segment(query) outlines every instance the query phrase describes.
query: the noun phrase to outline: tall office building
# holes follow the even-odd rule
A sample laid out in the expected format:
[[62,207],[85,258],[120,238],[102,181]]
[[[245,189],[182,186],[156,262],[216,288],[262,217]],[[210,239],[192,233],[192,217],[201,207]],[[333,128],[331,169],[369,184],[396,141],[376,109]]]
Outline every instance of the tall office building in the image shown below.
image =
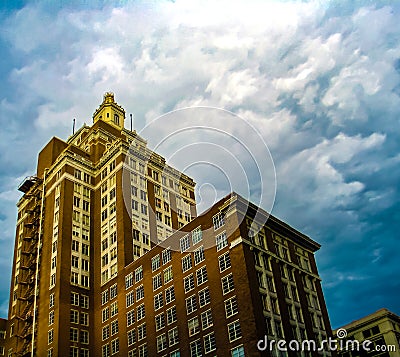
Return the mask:
[[[200,216],[196,216],[193,180],[167,165],[162,157],[146,148],[146,142],[135,133],[123,128],[124,110],[114,102],[113,94],[107,93],[102,104],[94,114],[92,127],[84,126],[66,142],[53,138],[39,155],[37,174],[25,180],[19,188],[24,194],[19,203],[6,347],[8,356],[132,356],[235,356],[318,356],[318,352],[294,352],[263,349],[265,339],[323,340],[332,334],[314,256],[320,246],[312,240],[234,193],[222,199]],[[331,352],[326,351],[321,354],[329,357]]]
[[[145,141],[136,132],[124,129],[125,110],[115,102],[113,93],[105,93],[103,102],[93,115],[93,126],[84,126],[70,137],[67,142],[54,137],[43,149],[38,156],[37,174],[26,179],[19,188],[24,194],[18,203],[18,213],[9,309],[9,324],[7,354],[12,355],[27,355],[36,350],[38,356],[51,355],[66,356],[70,354],[70,341],[64,335],[70,325],[79,327],[77,346],[81,356],[87,356],[94,343],[94,299],[101,286],[159,242],[191,220],[195,216],[194,183],[192,179],[167,165],[164,158],[148,149]],[[70,315],[70,306],[78,306],[75,321]],[[78,356],[73,351],[70,356]]]

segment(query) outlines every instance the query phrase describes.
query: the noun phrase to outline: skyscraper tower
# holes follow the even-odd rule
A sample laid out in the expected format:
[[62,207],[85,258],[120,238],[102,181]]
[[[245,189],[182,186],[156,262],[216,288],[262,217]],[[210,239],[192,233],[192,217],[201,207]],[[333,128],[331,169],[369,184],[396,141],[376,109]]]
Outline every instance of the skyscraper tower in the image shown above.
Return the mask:
[[[164,158],[147,148],[146,141],[135,132],[124,128],[125,110],[115,102],[113,93],[106,93],[102,103],[93,115],[93,125],[82,127],[65,142],[57,138],[52,138],[39,154],[36,175],[26,178],[19,188],[23,195],[19,202],[10,297],[6,353],[10,356],[88,356],[94,342],[93,331],[94,296],[99,293],[102,286],[117,275],[119,271],[137,259],[196,216],[194,189],[195,184],[191,178],[167,165]],[[70,332],[71,325],[77,336],[65,336],[66,331]]]

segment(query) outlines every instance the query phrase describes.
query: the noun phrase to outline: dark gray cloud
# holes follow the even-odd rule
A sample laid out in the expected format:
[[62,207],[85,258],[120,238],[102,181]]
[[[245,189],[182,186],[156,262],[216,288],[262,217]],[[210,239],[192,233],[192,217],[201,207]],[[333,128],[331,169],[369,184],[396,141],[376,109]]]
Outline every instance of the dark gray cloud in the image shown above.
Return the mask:
[[[399,176],[400,52],[399,5],[390,1],[297,2],[259,1],[248,3],[161,2],[149,4],[140,2],[91,2],[90,6],[77,6],[76,2],[63,2],[63,7],[48,1],[19,3],[15,8],[2,8],[0,48],[2,52],[1,72],[5,85],[0,88],[0,148],[3,154],[0,158],[0,217],[2,254],[0,264],[2,269],[9,272],[14,238],[16,187],[21,179],[34,171],[37,153],[53,135],[66,139],[71,132],[72,118],[76,117],[78,126],[91,121],[91,116],[105,91],[114,90],[118,102],[135,115],[135,127],[140,130],[153,119],[170,110],[196,105],[220,107],[237,113],[259,131],[270,149],[276,166],[277,194],[273,213],[323,244],[317,258],[332,323],[335,327],[385,306],[400,314],[398,274],[399,268],[393,253],[398,247],[399,197],[398,180]],[[2,274],[0,301],[8,299],[9,274]],[[226,129],[245,136],[230,121]],[[196,178],[200,184],[208,177],[202,170]],[[247,174],[253,181],[257,171],[250,167]],[[171,127],[165,127],[159,135],[166,134]]]

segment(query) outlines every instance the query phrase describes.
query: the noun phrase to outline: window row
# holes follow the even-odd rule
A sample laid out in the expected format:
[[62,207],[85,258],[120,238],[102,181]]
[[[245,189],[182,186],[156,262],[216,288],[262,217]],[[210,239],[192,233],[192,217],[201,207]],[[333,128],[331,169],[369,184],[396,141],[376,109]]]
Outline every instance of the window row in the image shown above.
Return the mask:
[[88,309],[89,307],[89,296],[73,292],[71,294],[70,301],[71,305],[75,306],[79,306],[85,309]]

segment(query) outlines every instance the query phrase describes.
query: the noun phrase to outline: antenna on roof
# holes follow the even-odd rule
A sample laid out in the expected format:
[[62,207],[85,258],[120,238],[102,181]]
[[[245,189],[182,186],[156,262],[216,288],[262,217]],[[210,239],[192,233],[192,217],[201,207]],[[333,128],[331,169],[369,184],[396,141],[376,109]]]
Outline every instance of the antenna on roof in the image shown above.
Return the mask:
[[73,122],[73,129],[72,127],[73,131],[72,129],[72,135],[74,135],[75,131],[75,124],[76,120],[74,117]]
[[130,116],[130,130],[133,131],[133,117],[131,113]]

